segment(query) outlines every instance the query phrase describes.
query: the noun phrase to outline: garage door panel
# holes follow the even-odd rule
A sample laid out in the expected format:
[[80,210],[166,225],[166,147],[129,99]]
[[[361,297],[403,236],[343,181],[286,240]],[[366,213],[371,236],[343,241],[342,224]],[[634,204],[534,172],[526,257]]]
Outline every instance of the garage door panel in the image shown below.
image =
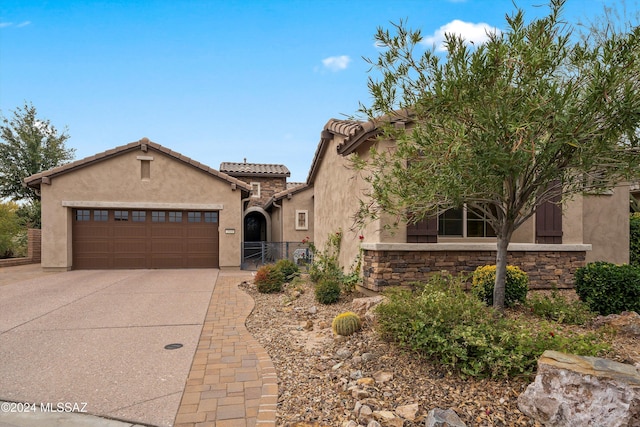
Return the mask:
[[108,215],[104,214],[101,221],[94,220],[94,215],[87,216],[74,212],[73,235],[73,269],[144,268],[219,268],[219,240],[217,223],[198,223],[185,221],[189,212],[160,214],[164,218],[182,218],[182,221],[174,222],[153,221],[154,216],[151,211],[118,211],[108,211]]

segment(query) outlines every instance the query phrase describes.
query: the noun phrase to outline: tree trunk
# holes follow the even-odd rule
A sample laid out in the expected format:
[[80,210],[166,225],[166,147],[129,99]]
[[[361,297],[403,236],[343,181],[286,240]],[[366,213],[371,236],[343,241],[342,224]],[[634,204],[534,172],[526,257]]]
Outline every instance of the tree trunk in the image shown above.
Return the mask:
[[505,294],[506,274],[509,238],[499,237],[497,239],[496,273],[493,296],[493,307],[503,313],[505,304]]

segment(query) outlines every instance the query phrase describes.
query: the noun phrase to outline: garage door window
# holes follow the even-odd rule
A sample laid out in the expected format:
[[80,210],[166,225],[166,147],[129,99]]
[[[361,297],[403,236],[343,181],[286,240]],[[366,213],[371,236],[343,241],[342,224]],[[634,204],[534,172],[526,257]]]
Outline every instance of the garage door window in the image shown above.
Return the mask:
[[135,222],[145,222],[146,218],[146,212],[144,211],[132,211],[132,221]]
[[152,222],[165,222],[166,213],[163,211],[152,211]]
[[204,219],[205,223],[217,223],[218,221],[218,212],[204,212]]
[[188,222],[193,223],[197,223],[201,222],[201,212],[188,212]]
[[94,210],[94,221],[100,222],[104,222],[108,221],[108,211],[106,210]]
[[128,221],[128,211],[114,211],[114,220],[117,221]]
[[76,221],[90,221],[90,211],[88,210],[77,210],[76,213]]
[[169,212],[169,222],[182,222],[182,212]]

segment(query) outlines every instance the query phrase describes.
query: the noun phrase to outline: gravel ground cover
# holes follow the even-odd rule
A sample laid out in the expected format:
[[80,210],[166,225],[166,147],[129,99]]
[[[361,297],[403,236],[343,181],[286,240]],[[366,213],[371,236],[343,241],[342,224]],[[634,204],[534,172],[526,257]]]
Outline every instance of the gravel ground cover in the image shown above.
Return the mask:
[[[242,283],[240,287],[255,299],[255,308],[246,323],[248,330],[267,350],[277,370],[279,381],[279,398],[277,416],[277,426],[328,426],[365,425],[372,419],[378,419],[382,425],[409,427],[423,425],[428,412],[433,408],[452,409],[467,426],[540,426],[519,412],[516,399],[531,381],[531,377],[505,380],[462,378],[399,349],[380,339],[372,322],[366,322],[361,331],[347,338],[335,336],[331,329],[331,320],[338,314],[352,309],[351,301],[360,294],[344,295],[338,303],[330,305],[316,303],[312,285],[286,286],[284,293],[260,294],[252,283]],[[640,363],[640,341],[618,337],[614,342],[614,352],[607,357],[627,363]]]

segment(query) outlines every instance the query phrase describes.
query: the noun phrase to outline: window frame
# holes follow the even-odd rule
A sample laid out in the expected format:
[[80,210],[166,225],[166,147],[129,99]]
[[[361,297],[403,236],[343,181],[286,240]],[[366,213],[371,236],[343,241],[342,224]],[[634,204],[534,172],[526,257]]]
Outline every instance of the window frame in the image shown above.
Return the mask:
[[[295,230],[308,230],[309,218],[308,210],[295,210]],[[304,224],[300,225],[299,217],[300,213],[304,215]]]
[[495,230],[492,235],[487,235],[487,231],[491,228],[487,221],[486,215],[472,211],[470,211],[480,218],[472,218],[471,221],[483,224],[484,236],[469,236],[469,213],[470,209],[465,202],[462,208],[462,235],[457,234],[455,235],[440,234],[441,225],[440,227],[441,216],[446,212],[454,208],[449,209],[439,214],[438,215],[438,239],[442,238],[447,239],[495,239]]
[[250,182],[251,190],[251,197],[254,198],[260,198],[261,196],[261,183],[259,182]]

